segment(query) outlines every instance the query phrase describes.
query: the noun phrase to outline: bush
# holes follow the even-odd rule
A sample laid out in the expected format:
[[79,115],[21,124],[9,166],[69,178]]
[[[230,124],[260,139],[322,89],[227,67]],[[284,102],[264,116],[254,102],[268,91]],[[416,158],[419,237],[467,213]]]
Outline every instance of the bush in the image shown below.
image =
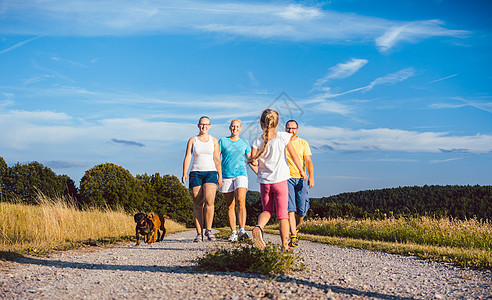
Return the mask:
[[264,250],[260,250],[249,245],[242,244],[236,245],[231,248],[224,248],[212,250],[208,252],[202,257],[197,259],[198,267],[205,270],[214,271],[224,271],[228,272],[232,271],[254,273],[259,273],[267,275],[281,275],[297,271],[304,270],[304,265],[300,256],[291,251],[282,251],[281,248],[269,242]]

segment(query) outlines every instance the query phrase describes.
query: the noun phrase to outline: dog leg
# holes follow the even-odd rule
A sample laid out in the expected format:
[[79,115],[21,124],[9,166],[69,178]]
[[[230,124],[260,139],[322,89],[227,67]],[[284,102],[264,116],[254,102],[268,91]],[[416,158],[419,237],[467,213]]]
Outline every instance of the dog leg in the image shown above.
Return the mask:
[[136,244],[137,246],[140,245],[140,238],[138,229],[136,229]]

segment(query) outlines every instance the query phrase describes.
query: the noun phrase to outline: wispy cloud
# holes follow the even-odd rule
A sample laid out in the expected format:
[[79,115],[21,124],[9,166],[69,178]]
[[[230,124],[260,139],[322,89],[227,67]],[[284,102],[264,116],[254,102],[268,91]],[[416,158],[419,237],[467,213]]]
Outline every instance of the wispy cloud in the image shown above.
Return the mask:
[[328,99],[337,97],[356,92],[367,92],[371,90],[375,87],[379,85],[393,85],[403,81],[415,75],[415,70],[412,68],[406,68],[394,73],[379,77],[375,79],[367,85],[362,87],[352,89],[344,92],[338,93],[331,93],[329,88],[324,88],[325,93],[318,95],[318,98],[323,98]]
[[20,47],[28,43],[38,39],[41,37],[39,36],[33,38],[17,43],[14,45],[6,49],[2,50],[0,50],[0,55],[11,51]]
[[430,162],[434,164],[437,163],[445,163],[454,161],[463,159],[465,157],[460,157],[458,158],[452,158],[441,160],[431,160]]
[[429,20],[409,22],[401,22],[335,11],[307,5],[277,2],[255,2],[257,3],[200,1],[193,0],[173,2],[153,0],[119,1],[99,1],[88,4],[82,1],[73,1],[55,0],[50,2],[22,1],[14,1],[4,8],[4,20],[0,33],[9,34],[36,35],[40,34],[53,35],[99,36],[116,35],[157,34],[211,32],[245,37],[281,39],[297,41],[326,41],[334,43],[351,41],[355,43],[374,41],[381,51],[386,51],[401,42],[415,42],[427,38],[439,36],[465,37],[468,32],[461,30],[451,30],[444,27],[440,20]]
[[466,99],[462,97],[453,97],[450,99],[455,101],[454,102],[436,103],[430,104],[429,107],[435,109],[449,109],[460,108],[468,106],[491,113],[492,113],[492,102],[488,101],[472,100]]
[[314,89],[320,89],[328,80],[333,79],[344,79],[351,76],[357,72],[361,68],[369,62],[365,59],[359,59],[353,58],[349,61],[344,63],[340,63],[330,68],[328,73],[324,77],[317,80],[314,85]]
[[448,149],[456,154],[459,148],[459,153],[463,153],[464,149],[469,153],[488,153],[492,151],[492,135],[466,135],[464,136],[452,135],[446,132],[420,132],[386,128],[366,129],[355,130],[346,128],[334,127],[315,127],[305,126],[303,129],[303,135],[315,146],[319,148],[326,147],[340,151],[389,151],[443,153],[443,149]]
[[441,20],[428,20],[424,21],[411,22],[400,25],[393,26],[388,29],[380,36],[375,39],[376,45],[382,52],[385,52],[392,48],[397,44],[403,42],[416,42],[419,40],[431,37],[440,36],[466,37],[469,32],[462,30],[451,30],[443,28]]
[[454,74],[449,76],[448,76],[438,79],[428,82],[427,84],[431,84],[445,80],[449,79],[450,78],[454,78],[452,77],[458,76],[458,74]]

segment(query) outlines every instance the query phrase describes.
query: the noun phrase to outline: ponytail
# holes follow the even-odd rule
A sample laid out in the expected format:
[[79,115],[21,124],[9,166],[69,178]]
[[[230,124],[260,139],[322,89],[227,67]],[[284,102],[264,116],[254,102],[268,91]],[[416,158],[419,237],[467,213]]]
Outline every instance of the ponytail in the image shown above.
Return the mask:
[[261,128],[262,128],[264,133],[262,136],[264,143],[262,147],[259,151],[255,157],[251,157],[248,161],[248,163],[250,163],[254,160],[258,159],[266,150],[268,144],[270,140],[270,130],[271,128],[275,128],[278,126],[279,120],[279,116],[277,112],[275,110],[271,109],[268,109],[264,110],[261,116],[260,121]]

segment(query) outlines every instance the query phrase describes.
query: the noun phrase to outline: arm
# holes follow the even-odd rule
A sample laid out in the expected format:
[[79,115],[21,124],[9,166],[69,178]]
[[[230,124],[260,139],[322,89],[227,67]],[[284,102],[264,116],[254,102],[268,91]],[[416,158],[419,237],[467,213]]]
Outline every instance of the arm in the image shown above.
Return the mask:
[[192,147],[194,142],[194,138],[190,138],[187,144],[186,153],[185,151],[185,156],[183,164],[183,168],[182,183],[185,184],[187,179],[187,172],[189,168],[191,162],[192,152]]
[[[251,163],[249,163],[249,165],[255,174],[258,174],[258,168],[257,164],[258,164],[256,161],[256,165],[254,165]],[[252,157],[252,153],[254,152],[249,152],[251,153],[247,153],[246,155],[248,159],[248,160]],[[253,149],[257,152],[256,148],[251,148]]]
[[214,153],[213,157],[214,163],[218,173],[218,187],[220,188],[222,185],[222,175],[221,162],[219,146],[217,139],[214,136]]
[[294,163],[298,169],[300,174],[302,178],[302,180],[306,180],[307,179],[307,175],[305,171],[303,170],[302,165],[302,164],[290,141],[289,142],[286,146],[286,148],[292,159]]
[[311,155],[307,155],[303,158],[305,159],[308,175],[309,173],[308,184],[309,188],[315,187],[314,186],[314,168],[313,163],[311,157]]

